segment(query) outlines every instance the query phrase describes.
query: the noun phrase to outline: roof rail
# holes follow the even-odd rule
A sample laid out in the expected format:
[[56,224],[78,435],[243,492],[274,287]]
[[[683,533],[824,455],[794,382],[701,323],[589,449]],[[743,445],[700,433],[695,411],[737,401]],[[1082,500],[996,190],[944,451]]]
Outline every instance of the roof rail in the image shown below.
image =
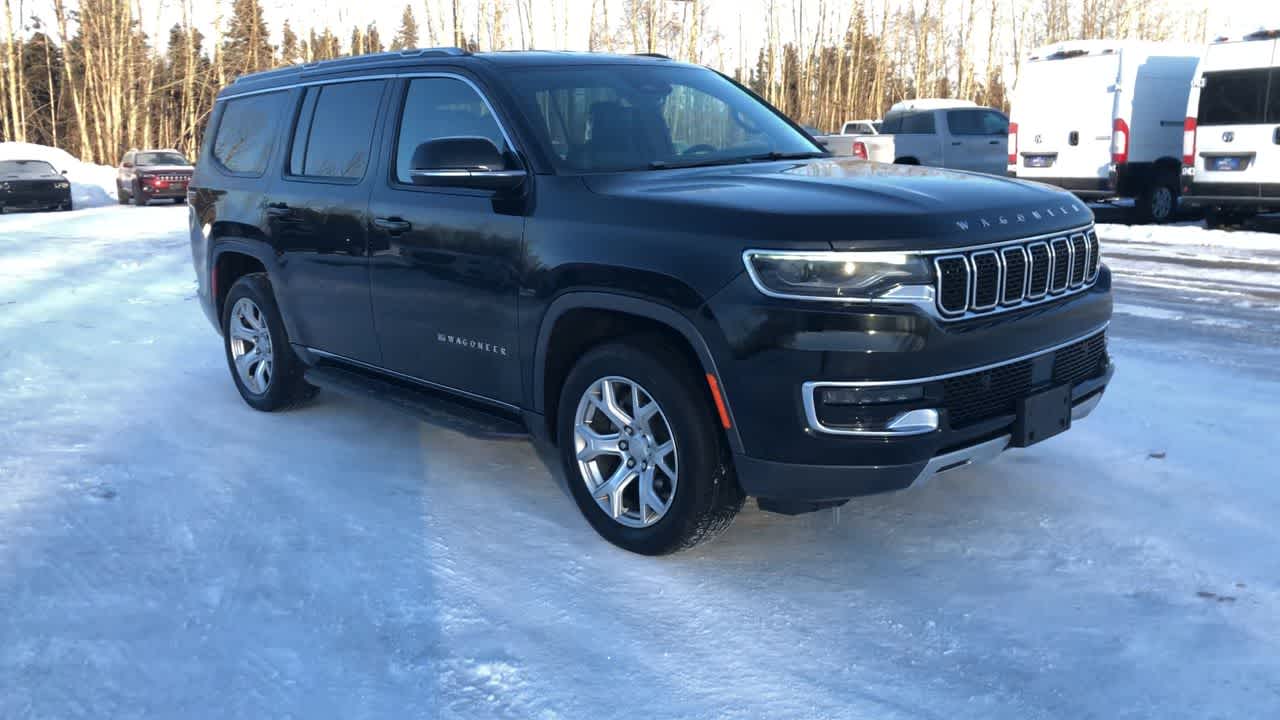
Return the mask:
[[633,53],[633,56],[642,57],[646,57],[667,60],[672,60],[672,58],[664,54],[656,53],[645,52],[643,53]]
[[295,74],[303,71],[354,68],[400,58],[453,57],[467,56],[472,53],[462,48],[454,47],[434,47],[430,48],[419,48],[346,57],[278,68],[242,75],[236,78],[235,83],[250,79],[260,80],[279,75]]
[[1244,40],[1251,40],[1274,39],[1280,36],[1280,29],[1260,29],[1244,36]]
[[302,66],[306,70],[325,68],[357,67],[387,60],[393,58],[447,57],[458,57],[471,55],[470,51],[457,47],[433,47],[431,48],[418,48],[354,56],[309,63]]

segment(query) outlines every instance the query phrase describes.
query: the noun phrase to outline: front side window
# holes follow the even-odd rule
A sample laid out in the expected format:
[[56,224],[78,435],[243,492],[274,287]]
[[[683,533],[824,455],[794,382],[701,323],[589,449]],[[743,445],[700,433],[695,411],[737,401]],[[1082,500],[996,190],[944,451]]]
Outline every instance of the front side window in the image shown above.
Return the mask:
[[418,146],[429,141],[450,137],[482,137],[491,140],[504,155],[509,149],[496,119],[480,95],[468,83],[456,78],[437,77],[412,79],[406,91],[404,105],[399,127],[395,165],[395,177],[398,182],[410,184],[411,161]]
[[1008,120],[1002,113],[984,109],[947,110],[947,122],[951,135],[975,135],[980,136],[1005,135],[1008,131]]
[[219,164],[232,173],[260,176],[265,171],[274,142],[278,119],[284,107],[288,93],[281,91],[230,99],[226,101],[214,141],[213,154]]
[[362,178],[369,164],[372,141],[384,84],[382,80],[316,86],[307,88],[291,145],[289,173],[298,176],[355,180]]
[[684,165],[744,162],[771,154],[823,154],[822,150],[768,107],[720,75],[703,69],[644,64],[640,65],[602,65],[526,70],[513,73],[512,86],[519,96],[520,105],[558,171],[571,173],[640,170]]
[[1197,121],[1199,126],[1254,124],[1266,123],[1264,107],[1268,88],[1268,69],[1247,69],[1204,73],[1200,96]]

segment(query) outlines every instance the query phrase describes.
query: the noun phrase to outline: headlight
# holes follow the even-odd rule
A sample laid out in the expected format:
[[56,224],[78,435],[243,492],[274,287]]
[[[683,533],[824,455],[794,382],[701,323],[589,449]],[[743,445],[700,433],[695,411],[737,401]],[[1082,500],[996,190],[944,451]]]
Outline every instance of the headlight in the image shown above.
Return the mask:
[[66,182],[58,182],[53,186],[57,189],[67,189],[71,186]]
[[7,191],[11,188],[10,187],[9,183],[5,182],[0,182],[0,191]]
[[858,301],[875,299],[898,287],[911,285],[928,286],[932,285],[932,271],[924,256],[886,252],[841,252],[769,251],[750,250],[744,253],[744,260],[751,279],[762,293],[775,297]]

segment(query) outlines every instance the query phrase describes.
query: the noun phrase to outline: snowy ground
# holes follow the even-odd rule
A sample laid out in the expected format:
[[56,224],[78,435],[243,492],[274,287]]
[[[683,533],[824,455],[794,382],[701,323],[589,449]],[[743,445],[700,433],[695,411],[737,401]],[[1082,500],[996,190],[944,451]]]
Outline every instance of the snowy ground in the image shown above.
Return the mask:
[[1064,437],[902,493],[854,501],[842,509],[791,519],[750,510],[717,542],[665,560],[630,556],[597,539],[528,444],[471,440],[375,406],[324,393],[305,409],[280,415],[255,414],[235,396],[216,336],[196,306],[183,207],[111,207],[61,214],[0,217],[0,717],[5,718],[870,718],[1259,718],[1280,716],[1280,475],[1274,463],[1279,420],[1278,235],[1244,247],[1216,232],[1175,247],[1117,225],[1101,228],[1117,277],[1118,312],[1111,330],[1119,375],[1098,411]]

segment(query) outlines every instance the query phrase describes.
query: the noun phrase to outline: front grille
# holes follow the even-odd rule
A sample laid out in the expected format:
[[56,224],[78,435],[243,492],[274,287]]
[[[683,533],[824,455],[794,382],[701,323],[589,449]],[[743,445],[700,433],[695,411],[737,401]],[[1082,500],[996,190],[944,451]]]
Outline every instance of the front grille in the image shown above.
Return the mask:
[[[1035,364],[1044,361],[1044,354],[989,369],[943,379],[944,403],[952,429],[959,429],[987,420],[1016,413],[1018,401],[1048,386],[1046,382],[1038,385],[1034,382]],[[1053,352],[1052,385],[1072,385],[1101,376],[1105,372],[1107,360],[1105,333],[1099,333]]]
[[173,183],[182,182],[189,182],[191,175],[175,174],[161,174],[153,175],[149,174],[144,176],[146,179],[157,180]]
[[935,258],[937,306],[945,319],[955,320],[1043,301],[1050,295],[1056,296],[1089,288],[1098,275],[1100,249],[1097,233],[1090,231],[1035,241],[1018,241],[995,247],[962,252]]

